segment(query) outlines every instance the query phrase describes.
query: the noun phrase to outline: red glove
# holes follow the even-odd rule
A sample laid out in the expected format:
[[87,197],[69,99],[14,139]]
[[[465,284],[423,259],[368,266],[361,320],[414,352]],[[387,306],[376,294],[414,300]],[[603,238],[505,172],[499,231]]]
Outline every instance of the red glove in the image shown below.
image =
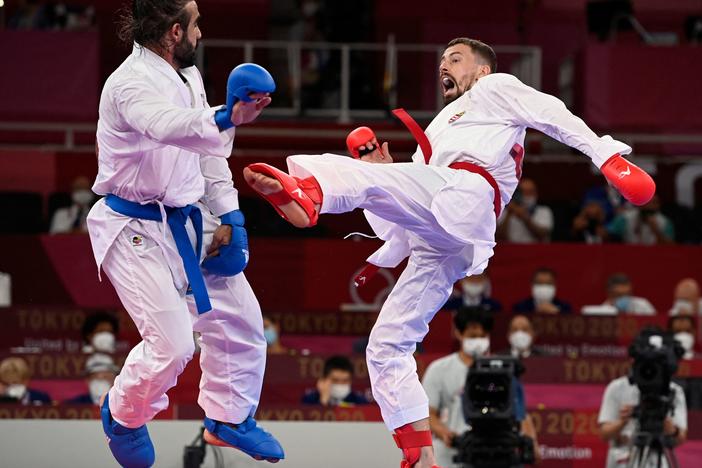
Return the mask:
[[[370,128],[363,126],[355,129],[349,133],[346,139],[346,143],[348,150],[355,159],[359,159],[363,155],[370,153],[379,147],[375,134]],[[374,145],[372,149],[365,148],[368,141]]]
[[601,171],[608,181],[629,201],[635,205],[640,206],[649,202],[655,193],[656,185],[650,175],[637,166],[627,160],[619,154],[615,154],[602,165]]

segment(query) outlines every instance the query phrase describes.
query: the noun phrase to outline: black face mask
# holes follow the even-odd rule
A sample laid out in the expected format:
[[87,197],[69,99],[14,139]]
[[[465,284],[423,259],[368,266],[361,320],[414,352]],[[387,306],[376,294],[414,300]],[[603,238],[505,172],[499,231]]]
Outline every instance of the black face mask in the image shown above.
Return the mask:
[[174,53],[174,61],[178,64],[179,68],[187,68],[195,65],[196,57],[196,52],[199,42],[194,46],[188,41],[185,35],[180,42],[175,46]]

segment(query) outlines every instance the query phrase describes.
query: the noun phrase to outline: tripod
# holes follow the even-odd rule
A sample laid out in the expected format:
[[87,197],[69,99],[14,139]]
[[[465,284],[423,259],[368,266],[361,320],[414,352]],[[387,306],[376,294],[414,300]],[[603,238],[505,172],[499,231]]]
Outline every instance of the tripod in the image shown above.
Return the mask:
[[634,436],[634,442],[627,466],[627,468],[678,468],[678,463],[672,447],[672,441],[669,437],[661,435],[656,435],[645,432],[640,432]]

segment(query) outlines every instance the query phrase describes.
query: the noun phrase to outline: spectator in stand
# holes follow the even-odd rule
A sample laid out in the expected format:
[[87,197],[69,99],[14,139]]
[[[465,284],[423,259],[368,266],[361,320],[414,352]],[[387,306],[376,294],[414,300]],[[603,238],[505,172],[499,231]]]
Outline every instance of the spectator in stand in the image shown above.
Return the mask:
[[454,292],[446,303],[443,308],[450,310],[457,310],[463,306],[472,306],[479,305],[494,312],[502,311],[502,307],[501,303],[490,297],[491,293],[491,283],[486,269],[481,274],[470,276],[463,279],[458,283],[458,288],[454,288]]
[[509,350],[498,353],[506,355],[508,354],[518,358],[527,358],[533,356],[543,355],[538,348],[534,348],[535,333],[533,325],[528,317],[522,314],[515,314],[510,321],[508,329],[508,341],[510,346]]
[[519,184],[517,192],[511,202],[506,207],[498,222],[496,233],[496,239],[514,243],[534,243],[550,241],[551,233],[553,229],[554,223],[552,210],[548,206],[538,204],[538,192],[537,187],[533,180],[524,177]]
[[544,314],[568,314],[572,312],[572,308],[570,304],[556,297],[556,275],[554,271],[548,268],[543,267],[536,270],[532,278],[532,292],[530,297],[519,302],[513,306],[513,312],[525,314],[535,313]]
[[87,392],[83,394],[66,401],[66,403],[73,404],[88,404],[99,405],[100,397],[108,391],[113,384],[119,370],[111,356],[99,353],[95,353],[86,360],[85,368],[86,382],[88,388]]
[[267,316],[263,316],[264,334],[267,345],[267,354],[274,355],[281,355],[290,354],[290,350],[282,345],[280,341],[280,325]]
[[[461,344],[459,351],[434,361],[428,367],[424,375],[422,383],[429,399],[430,427],[434,437],[434,445],[437,464],[445,468],[455,468],[459,466],[452,461],[457,452],[454,445],[455,437],[467,431],[469,427],[464,418],[462,400],[462,395],[468,374],[475,358],[489,354],[490,346],[490,335],[493,325],[493,314],[479,306],[461,307],[454,316],[455,336]],[[512,383],[515,389],[513,402],[516,419],[520,422],[522,433],[534,439],[535,453],[538,453],[535,430],[532,422],[527,414],[523,388],[520,382],[515,378]]]
[[5,396],[18,402],[24,405],[36,405],[49,404],[53,401],[47,393],[30,388],[31,371],[27,363],[23,358],[17,357],[10,357],[3,360],[0,364],[0,380],[5,386]]
[[590,188],[586,193],[583,201],[582,206],[586,206],[591,202],[597,202],[601,207],[605,216],[605,222],[608,223],[617,215],[624,211],[627,203],[623,196],[613,187],[606,183],[606,184]]
[[700,288],[698,282],[692,278],[686,278],[677,283],[674,293],[674,303],[669,313],[671,315],[691,315],[695,316],[702,315],[702,299],[700,295]]
[[573,219],[572,236],[575,241],[582,242],[589,244],[601,244],[607,240],[608,234],[605,223],[605,214],[600,203],[593,201],[589,201],[583,208],[579,214]]
[[111,354],[115,352],[116,342],[116,337],[119,331],[119,321],[115,316],[107,313],[96,313],[87,317],[82,327],[81,334],[83,341],[83,352],[91,354],[95,352],[98,352]]
[[679,315],[675,316],[671,316],[668,321],[668,330],[681,344],[685,351],[683,359],[689,360],[694,358],[696,354],[694,349],[696,333],[696,318],[689,315]]
[[607,283],[607,298],[602,305],[607,305],[612,307],[614,313],[623,313],[635,315],[655,315],[656,312],[652,304],[646,299],[642,297],[633,296],[633,287],[631,281],[628,276],[622,273],[615,273],[608,278]]
[[325,361],[322,377],[317,381],[316,390],[306,392],[302,399],[303,404],[330,406],[351,406],[368,404],[369,402],[361,393],[352,391],[353,371],[353,366],[350,360],[344,356],[333,356]]
[[95,200],[95,197],[91,189],[91,183],[89,179],[81,176],[75,179],[72,184],[72,191],[71,195],[72,203],[70,206],[58,209],[53,215],[49,231],[51,234],[70,233],[87,233],[86,218]]
[[611,238],[620,240],[625,243],[632,244],[652,245],[669,244],[674,242],[674,228],[672,222],[660,212],[660,199],[656,194],[648,203],[639,208],[632,208],[625,211],[614,218],[608,227],[608,233]]

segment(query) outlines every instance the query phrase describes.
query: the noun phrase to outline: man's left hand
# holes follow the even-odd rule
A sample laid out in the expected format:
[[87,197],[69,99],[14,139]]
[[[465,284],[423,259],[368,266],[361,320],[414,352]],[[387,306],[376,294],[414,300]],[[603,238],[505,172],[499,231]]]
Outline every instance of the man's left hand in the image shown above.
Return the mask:
[[663,428],[665,434],[671,436],[676,435],[674,434],[678,431],[671,417],[666,417],[664,421]]
[[265,107],[266,107],[270,104],[272,100],[269,93],[254,93],[249,96],[252,100],[251,102],[238,101],[234,106],[232,111],[231,120],[235,127],[244,124],[249,123],[257,118]]

